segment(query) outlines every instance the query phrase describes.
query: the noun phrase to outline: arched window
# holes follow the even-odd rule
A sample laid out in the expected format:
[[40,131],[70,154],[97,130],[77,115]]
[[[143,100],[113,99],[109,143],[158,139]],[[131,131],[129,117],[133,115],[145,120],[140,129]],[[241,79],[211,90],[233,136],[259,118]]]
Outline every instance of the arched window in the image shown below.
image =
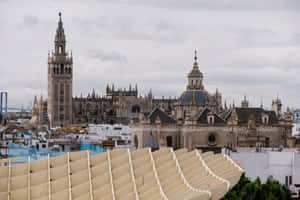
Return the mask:
[[138,105],[134,105],[132,108],[132,113],[140,113],[140,107]]
[[214,122],[214,116],[208,116],[207,118],[208,124],[213,124]]
[[53,72],[55,75],[56,71],[56,68],[53,68]]
[[62,54],[63,52],[63,46],[59,46],[59,54]]

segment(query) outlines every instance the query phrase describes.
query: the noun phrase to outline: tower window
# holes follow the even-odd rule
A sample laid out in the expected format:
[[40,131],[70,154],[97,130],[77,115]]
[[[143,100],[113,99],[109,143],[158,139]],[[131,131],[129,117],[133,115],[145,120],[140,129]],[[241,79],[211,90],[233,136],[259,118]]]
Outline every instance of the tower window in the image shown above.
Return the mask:
[[61,64],[61,70],[60,71],[62,75],[64,72],[64,64]]
[[59,54],[62,54],[63,50],[63,47],[61,46],[59,46]]

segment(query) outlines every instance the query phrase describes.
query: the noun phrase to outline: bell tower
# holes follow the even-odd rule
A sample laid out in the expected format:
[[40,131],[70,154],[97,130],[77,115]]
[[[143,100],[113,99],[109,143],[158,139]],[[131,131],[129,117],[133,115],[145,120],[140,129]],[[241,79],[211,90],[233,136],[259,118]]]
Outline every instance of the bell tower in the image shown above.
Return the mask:
[[47,105],[48,112],[48,116],[50,123],[50,127],[59,126],[66,126],[72,123],[72,88],[73,68],[73,64],[72,53],[70,56],[66,51],[66,39],[64,31],[63,24],[61,17],[61,13],[59,13],[59,19],[54,42],[54,52],[48,54],[48,107]]

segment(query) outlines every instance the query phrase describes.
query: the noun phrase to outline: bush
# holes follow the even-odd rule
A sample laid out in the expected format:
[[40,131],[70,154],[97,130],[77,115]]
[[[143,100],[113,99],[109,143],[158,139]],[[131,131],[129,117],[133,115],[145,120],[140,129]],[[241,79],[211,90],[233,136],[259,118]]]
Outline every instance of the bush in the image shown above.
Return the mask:
[[243,174],[240,179],[237,185],[230,191],[220,200],[291,200],[291,193],[288,187],[285,185],[280,184],[277,180],[272,180],[268,179],[265,184],[261,184],[259,177],[254,181],[252,181]]

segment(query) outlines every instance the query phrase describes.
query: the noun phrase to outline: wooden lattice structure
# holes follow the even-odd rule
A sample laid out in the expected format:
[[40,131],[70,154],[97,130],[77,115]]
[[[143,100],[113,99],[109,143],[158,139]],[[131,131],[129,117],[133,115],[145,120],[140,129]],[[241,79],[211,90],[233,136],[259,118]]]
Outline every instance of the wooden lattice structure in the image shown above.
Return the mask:
[[210,152],[202,154],[196,150],[189,152],[185,149],[175,150],[168,148],[162,149],[152,153],[150,149],[147,148],[131,152],[127,149],[121,149],[110,151],[92,156],[90,156],[90,152],[86,151],[75,152],[56,157],[20,164],[4,166],[0,167],[0,200],[6,200],[89,200],[172,200],[214,200],[219,199],[227,193],[238,181],[243,171],[239,165],[226,155],[218,154],[214,154]]

